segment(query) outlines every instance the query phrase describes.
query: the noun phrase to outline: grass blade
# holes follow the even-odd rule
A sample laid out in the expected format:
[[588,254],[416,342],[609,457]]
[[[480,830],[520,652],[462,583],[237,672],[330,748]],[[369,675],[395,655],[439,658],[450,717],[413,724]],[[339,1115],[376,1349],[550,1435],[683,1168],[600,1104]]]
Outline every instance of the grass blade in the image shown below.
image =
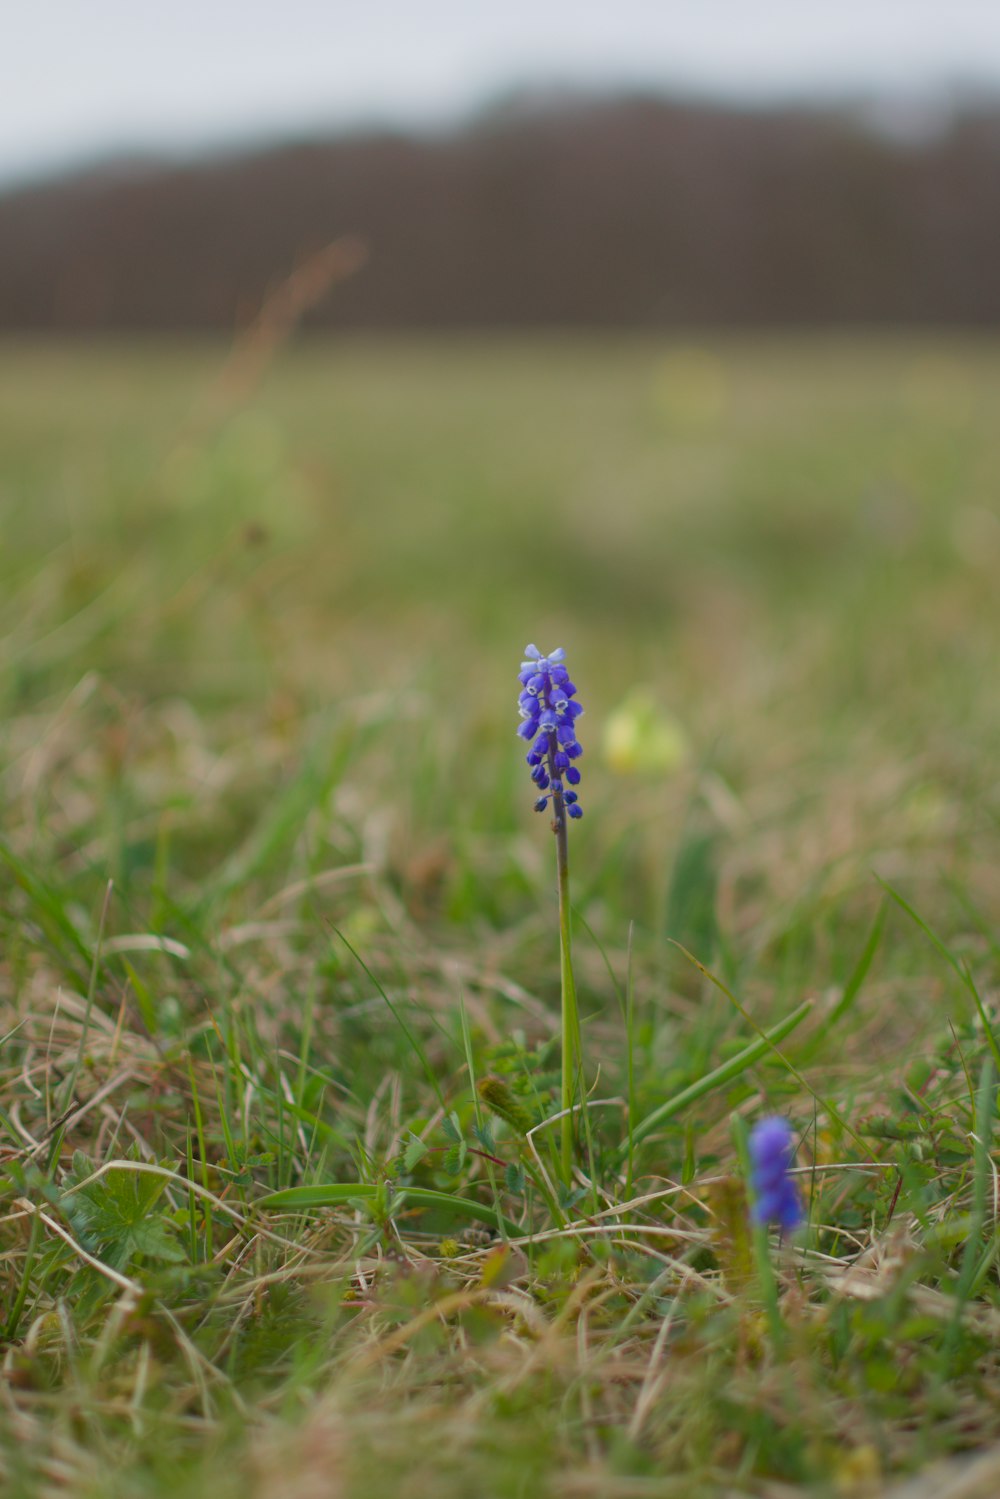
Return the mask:
[[733,1080],[790,1034],[812,1010],[812,1001],[807,1000],[735,1056],[663,1103],[630,1131],[631,1141],[633,1145],[645,1138],[659,1125],[708,1094]]
[[[342,1205],[352,1199],[374,1200],[379,1188],[370,1183],[353,1182],[321,1184],[291,1188],[276,1192],[257,1200],[256,1206],[270,1211],[283,1210],[301,1210]],[[497,1230],[517,1239],[524,1236],[524,1230],[492,1208],[472,1200],[429,1189],[407,1187],[400,1189],[399,1195],[410,1202],[482,1221]]]
[[879,880],[885,890],[914,922],[956,974],[973,999],[996,1067],[1000,1071],[1000,1047],[995,1037],[973,977],[967,965],[959,960],[905,899],[902,895],[886,882]]

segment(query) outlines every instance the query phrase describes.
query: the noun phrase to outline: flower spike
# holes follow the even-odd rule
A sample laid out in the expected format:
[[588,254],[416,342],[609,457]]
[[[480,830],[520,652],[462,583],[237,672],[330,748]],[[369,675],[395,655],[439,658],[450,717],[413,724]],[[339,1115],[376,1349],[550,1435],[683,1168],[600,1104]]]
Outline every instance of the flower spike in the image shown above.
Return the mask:
[[751,1131],[749,1142],[753,1202],[751,1215],[758,1224],[776,1223],[785,1231],[794,1230],[803,1220],[803,1212],[798,1190],[790,1174],[794,1143],[791,1125],[783,1118],[775,1116],[761,1120]]
[[[580,771],[569,762],[582,754],[582,747],[577,740],[575,725],[583,710],[575,696],[577,688],[570,680],[565,664],[565,650],[560,647],[545,655],[532,643],[525,650],[519,674],[518,710],[521,720],[516,733],[532,747],[527,757],[535,786],[543,791],[551,785],[556,818],[560,819],[564,811],[574,820],[583,816],[576,794],[563,794],[563,780],[575,787],[580,782]],[[535,810],[543,811],[548,804],[548,796],[535,801]]]

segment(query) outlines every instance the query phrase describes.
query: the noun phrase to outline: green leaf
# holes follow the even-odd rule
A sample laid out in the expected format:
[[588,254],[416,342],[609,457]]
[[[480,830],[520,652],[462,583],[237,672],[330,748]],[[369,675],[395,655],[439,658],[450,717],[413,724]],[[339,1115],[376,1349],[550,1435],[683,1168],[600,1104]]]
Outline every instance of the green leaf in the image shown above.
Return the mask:
[[442,1125],[442,1130],[446,1137],[454,1143],[459,1144],[463,1137],[460,1122],[457,1114],[453,1111],[444,1117]]
[[449,1148],[443,1160],[441,1169],[446,1173],[452,1175],[458,1175],[464,1167],[467,1155],[467,1147],[464,1141]]
[[425,1142],[411,1132],[403,1156],[405,1172],[410,1172],[426,1156],[428,1148]]
[[[174,1238],[174,1226],[156,1206],[167,1185],[164,1177],[116,1166],[88,1184],[63,1195],[61,1208],[84,1247],[115,1269],[122,1270],[140,1255],[149,1260],[175,1263],[185,1259],[184,1251]],[[93,1174],[92,1164],[78,1151],[74,1156],[73,1173],[68,1180],[69,1187]]]
[[509,1163],[505,1170],[505,1182],[508,1190],[513,1194],[523,1194],[525,1187],[525,1176],[522,1168],[517,1163]]

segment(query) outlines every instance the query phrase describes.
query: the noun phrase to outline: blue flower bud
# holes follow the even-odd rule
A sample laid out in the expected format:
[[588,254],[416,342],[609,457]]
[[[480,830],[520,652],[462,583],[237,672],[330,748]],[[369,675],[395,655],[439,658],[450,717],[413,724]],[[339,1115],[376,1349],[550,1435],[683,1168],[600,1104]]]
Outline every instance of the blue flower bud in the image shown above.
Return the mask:
[[752,1215],[755,1221],[762,1224],[775,1223],[788,1232],[802,1223],[804,1217],[798,1190],[790,1174],[794,1150],[794,1137],[789,1123],[783,1118],[775,1116],[761,1120],[751,1132],[749,1143],[751,1163]]
[[570,762],[582,755],[582,747],[576,737],[575,723],[584,710],[574,699],[577,689],[569,676],[562,647],[545,655],[533,644],[526,647],[518,678],[521,689],[518,698],[518,711],[523,719],[516,733],[532,745],[526,757],[536,789],[547,793],[534,802],[536,810],[542,811],[552,798],[557,823],[564,809],[574,820],[582,816],[576,792],[564,790],[564,780],[574,787],[580,783],[580,772]]

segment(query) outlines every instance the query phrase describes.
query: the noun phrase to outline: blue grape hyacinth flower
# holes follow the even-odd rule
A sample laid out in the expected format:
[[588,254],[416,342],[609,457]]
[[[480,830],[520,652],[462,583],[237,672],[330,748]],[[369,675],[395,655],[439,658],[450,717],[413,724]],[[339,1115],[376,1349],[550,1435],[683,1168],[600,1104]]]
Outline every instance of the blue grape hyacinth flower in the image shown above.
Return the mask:
[[561,647],[544,656],[535,645],[528,645],[520,668],[518,708],[522,721],[517,732],[530,746],[526,757],[534,784],[540,794],[534,804],[535,811],[544,811],[552,797],[557,820],[564,809],[570,818],[579,819],[583,814],[575,788],[580,782],[580,771],[574,763],[584,752],[576,736],[576,721],[583,712],[565,664],[565,652]]
[[793,1231],[803,1220],[804,1215],[798,1190],[790,1174],[794,1150],[793,1130],[786,1119],[776,1116],[762,1119],[750,1132],[749,1147],[751,1165],[752,1217],[759,1224],[778,1224],[783,1231]]

